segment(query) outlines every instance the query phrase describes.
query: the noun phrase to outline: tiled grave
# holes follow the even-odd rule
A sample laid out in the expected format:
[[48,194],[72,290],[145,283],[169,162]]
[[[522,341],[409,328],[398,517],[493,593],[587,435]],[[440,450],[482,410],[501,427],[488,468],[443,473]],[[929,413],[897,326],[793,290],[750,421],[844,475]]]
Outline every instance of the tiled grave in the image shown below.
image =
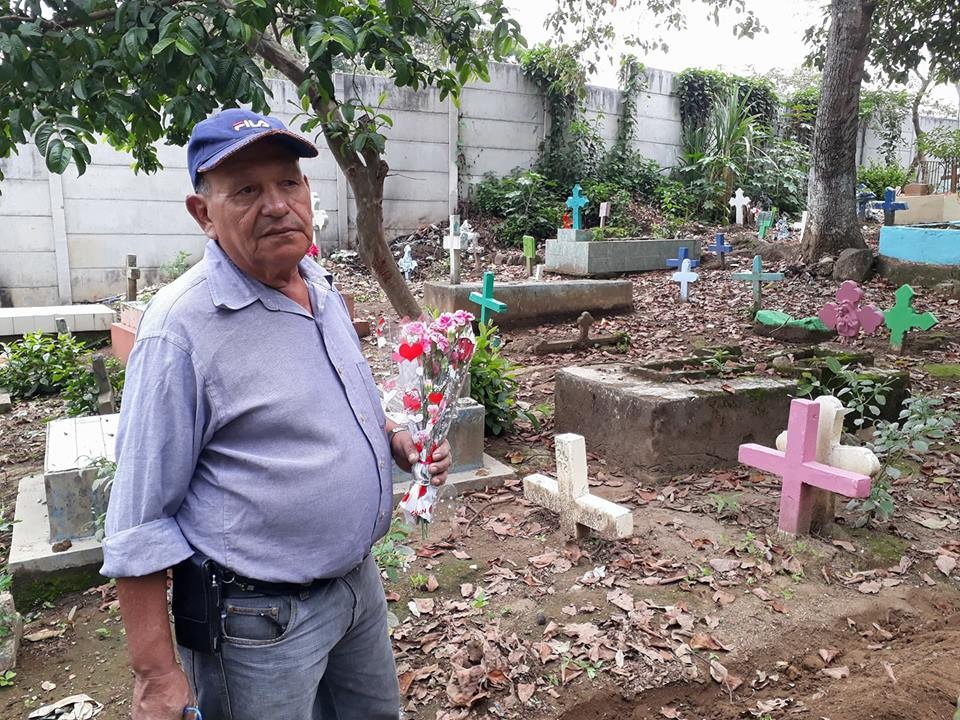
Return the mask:
[[110,330],[110,326],[116,318],[116,313],[110,308],[101,304],[0,308],[0,337],[15,336],[38,331],[46,333],[56,333],[56,318],[65,318],[68,329],[73,333],[94,332],[105,332]]
[[545,261],[547,271],[582,277],[599,276],[667,269],[667,261],[678,258],[681,248],[687,248],[691,259],[698,260],[701,254],[699,238],[677,239],[632,238],[625,239],[579,242],[565,241],[559,238],[546,240]]

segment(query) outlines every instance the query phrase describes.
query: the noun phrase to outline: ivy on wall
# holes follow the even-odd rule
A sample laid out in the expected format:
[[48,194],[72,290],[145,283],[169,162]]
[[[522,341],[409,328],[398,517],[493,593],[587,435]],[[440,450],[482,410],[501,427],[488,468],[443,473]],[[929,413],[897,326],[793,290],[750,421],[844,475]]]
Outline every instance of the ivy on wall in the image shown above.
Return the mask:
[[691,68],[683,71],[677,75],[675,93],[680,100],[681,123],[684,130],[701,127],[707,122],[713,108],[719,99],[724,99],[734,91],[745,105],[750,115],[754,116],[762,123],[771,127],[776,124],[779,112],[780,102],[772,83],[764,78],[746,77],[728,74],[721,71],[696,69]]

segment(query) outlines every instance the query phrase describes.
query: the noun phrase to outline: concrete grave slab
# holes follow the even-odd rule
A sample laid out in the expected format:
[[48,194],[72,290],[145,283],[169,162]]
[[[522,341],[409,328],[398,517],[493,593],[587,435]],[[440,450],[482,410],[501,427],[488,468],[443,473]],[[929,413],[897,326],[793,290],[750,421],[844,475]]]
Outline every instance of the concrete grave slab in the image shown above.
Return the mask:
[[13,577],[13,595],[19,607],[30,608],[37,599],[52,599],[66,592],[85,589],[105,581],[98,573],[102,563],[102,550],[99,542],[92,536],[72,540],[68,549],[55,553],[49,538],[49,519],[47,511],[44,479],[40,474],[24,477],[19,483],[12,540],[9,556],[8,571]]
[[739,445],[749,442],[773,444],[779,431],[787,422],[790,398],[797,392],[797,381],[760,376],[705,379],[694,384],[642,377],[632,372],[629,364],[616,363],[608,365],[564,368],[557,371],[555,390],[555,424],[558,432],[583,434],[593,451],[624,467],[638,467],[660,472],[685,472],[695,469],[737,464]]
[[44,468],[45,495],[49,517],[49,542],[53,543],[92,535],[94,512],[105,512],[105,498],[96,498],[93,488],[98,469],[90,464],[101,457],[112,462],[115,458],[115,439],[119,414],[54,420],[48,424]]
[[[496,297],[507,305],[507,310],[496,316],[496,323],[502,327],[531,326],[550,319],[576,318],[586,310],[594,315],[625,313],[633,312],[632,284],[627,281],[577,280],[561,280],[548,282],[525,281],[496,284]],[[463,283],[455,286],[445,283],[427,282],[424,286],[424,304],[443,312],[451,312],[457,310],[475,311],[475,305],[469,301],[470,294],[481,290],[480,283]]]
[[[515,476],[515,470],[485,453],[482,457],[483,463],[481,467],[473,469],[450,473],[446,483],[441,489],[439,496],[440,500],[452,498],[473,491],[503,486],[506,480]],[[393,479],[393,501],[396,505],[409,488],[413,477],[408,473],[404,473],[394,466]]]
[[635,238],[631,239],[582,242],[565,242],[559,239],[546,240],[545,262],[547,271],[582,277],[611,275],[665,269],[668,260],[679,257],[681,247],[686,247],[692,259],[698,260],[701,254],[700,241],[694,238],[676,239]]

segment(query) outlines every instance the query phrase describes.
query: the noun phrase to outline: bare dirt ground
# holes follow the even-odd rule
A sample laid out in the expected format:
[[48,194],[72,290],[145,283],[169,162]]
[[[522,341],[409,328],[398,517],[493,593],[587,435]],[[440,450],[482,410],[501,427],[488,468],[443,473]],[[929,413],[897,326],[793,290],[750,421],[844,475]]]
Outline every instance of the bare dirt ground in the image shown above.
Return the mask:
[[[845,510],[826,536],[784,540],[776,534],[777,480],[737,467],[677,477],[657,477],[618,467],[617,458],[590,456],[591,492],[632,507],[636,531],[630,541],[570,541],[560,532],[556,516],[523,500],[519,477],[554,470],[550,409],[557,366],[678,356],[703,343],[741,343],[748,359],[780,345],[749,333],[747,287],[728,278],[732,269],[746,269],[750,254],[728,259],[726,271],[703,269],[690,305],[680,305],[666,272],[634,276],[635,314],[604,319],[604,329],[629,333],[630,348],[535,358],[522,351],[526,337],[565,337],[575,333],[569,322],[503,334],[505,354],[519,365],[520,399],[541,415],[540,429],[523,422],[512,436],[488,440],[488,452],[515,466],[519,478],[505,487],[443,502],[427,539],[407,538],[417,555],[385,589],[399,623],[393,637],[407,717],[434,720],[465,718],[561,718],[565,720],[704,719],[952,720],[960,689],[960,575],[939,558],[960,559],[960,458],[957,438],[925,456],[914,472],[893,488],[898,510],[890,522],[859,529]],[[30,708],[82,691],[106,705],[102,719],[128,718],[131,678],[111,587],[67,596],[48,606],[27,609],[27,634],[50,629],[57,637],[23,644],[13,686],[0,689],[0,718],[25,718]],[[56,398],[22,403],[0,418],[0,505],[10,520],[17,481],[42,466],[44,421],[61,414]],[[878,366],[908,369],[915,393],[937,394],[953,409],[960,407],[960,380],[931,376],[930,363],[957,363],[958,344],[894,355],[881,336],[853,344],[874,352]],[[795,269],[790,258],[767,263],[790,277],[765,289],[765,306],[810,316],[836,291],[836,283]],[[331,263],[341,286],[355,293],[359,315],[375,320],[388,309],[373,280],[346,263]],[[958,301],[924,292],[916,307],[933,310],[946,328],[960,328]],[[867,300],[889,308],[893,289],[879,278],[866,284]],[[390,362],[370,339],[363,345],[376,371],[388,372]],[[427,277],[444,273],[422,250],[419,259]],[[521,276],[520,267],[498,268],[498,278]],[[9,545],[9,526],[0,522],[0,544]]]

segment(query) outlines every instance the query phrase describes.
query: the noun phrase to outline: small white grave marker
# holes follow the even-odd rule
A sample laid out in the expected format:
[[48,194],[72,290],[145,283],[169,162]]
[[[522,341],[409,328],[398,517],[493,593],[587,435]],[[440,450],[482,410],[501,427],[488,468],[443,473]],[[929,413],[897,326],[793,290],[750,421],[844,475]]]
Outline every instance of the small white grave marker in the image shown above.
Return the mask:
[[448,251],[450,255],[450,283],[454,285],[460,284],[460,262],[461,252],[463,248],[463,236],[461,235],[460,220],[459,215],[451,215],[450,220],[449,233],[444,237],[443,244],[444,249]]
[[745,208],[750,205],[751,199],[744,195],[742,188],[738,188],[734,196],[729,201],[729,205],[736,208],[736,224],[743,226],[745,223]]
[[590,494],[587,477],[587,463],[584,437],[580,435],[570,433],[558,435],[555,439],[556,449],[557,480],[538,474],[524,478],[524,494],[525,498],[560,515],[561,528],[568,534],[579,539],[587,536],[590,529],[610,538],[625,538],[633,535],[633,517],[630,509]]
[[611,202],[601,202],[599,211],[600,223],[600,227],[605,227],[606,221],[610,216],[611,212]]
[[699,275],[691,270],[691,260],[687,258],[682,261],[682,265],[680,271],[676,272],[672,275],[672,280],[680,284],[680,298],[681,302],[689,302],[689,284],[699,281]]

